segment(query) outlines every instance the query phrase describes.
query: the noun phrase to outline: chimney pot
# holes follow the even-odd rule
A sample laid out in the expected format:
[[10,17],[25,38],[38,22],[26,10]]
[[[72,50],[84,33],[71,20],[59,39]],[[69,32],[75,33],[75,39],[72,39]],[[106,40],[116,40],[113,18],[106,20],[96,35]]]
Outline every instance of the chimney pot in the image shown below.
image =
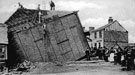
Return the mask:
[[111,17],[109,17],[108,22],[108,24],[113,22],[113,18]]
[[89,27],[89,30],[90,32],[96,28],[94,27]]

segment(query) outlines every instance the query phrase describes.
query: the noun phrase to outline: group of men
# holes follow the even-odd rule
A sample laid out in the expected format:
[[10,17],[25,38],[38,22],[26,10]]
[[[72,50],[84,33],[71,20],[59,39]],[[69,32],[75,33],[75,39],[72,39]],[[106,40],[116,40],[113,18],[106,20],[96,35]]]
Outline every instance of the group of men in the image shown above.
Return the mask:
[[100,48],[93,47],[95,48],[92,47],[90,48],[89,48],[85,51],[86,55],[86,58],[88,62],[92,57],[96,57],[101,60],[105,60],[107,62],[111,62],[115,64],[113,65],[120,64],[121,66],[125,66],[126,68],[126,70],[131,70],[135,68],[134,62],[135,63],[134,61],[135,57],[135,49],[128,47],[126,47],[123,49],[119,47],[117,48],[113,48],[113,47],[109,49],[105,47],[98,47]]
[[102,60],[104,60],[108,62],[108,58],[109,54],[108,55],[109,51],[106,47],[98,47],[100,48],[93,47],[95,48],[92,47],[88,49],[87,49],[85,53],[86,53],[87,60],[90,60],[90,57],[97,57]]

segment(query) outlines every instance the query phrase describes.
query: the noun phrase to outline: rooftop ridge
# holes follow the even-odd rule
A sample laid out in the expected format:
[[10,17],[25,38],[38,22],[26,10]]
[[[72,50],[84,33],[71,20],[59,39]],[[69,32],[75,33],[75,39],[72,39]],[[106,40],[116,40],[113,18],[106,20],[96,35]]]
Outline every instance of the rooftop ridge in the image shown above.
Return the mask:
[[102,26],[92,31],[97,31],[102,30],[116,22],[118,21],[116,20],[114,21],[113,22]]

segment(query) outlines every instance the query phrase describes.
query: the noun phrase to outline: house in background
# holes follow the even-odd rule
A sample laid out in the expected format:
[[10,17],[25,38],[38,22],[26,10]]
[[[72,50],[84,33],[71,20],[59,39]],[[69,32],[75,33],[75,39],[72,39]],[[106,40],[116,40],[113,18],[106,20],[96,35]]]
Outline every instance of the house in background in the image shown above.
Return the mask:
[[0,23],[0,66],[3,62],[4,63],[5,60],[7,60],[7,47],[8,43],[7,34],[7,26],[4,24]]
[[122,48],[128,45],[128,32],[117,20],[113,21],[112,17],[109,17],[108,22],[109,23],[99,28],[94,30],[93,26],[92,28],[91,26],[89,32],[90,30],[90,37],[92,40],[92,41],[90,45],[92,47],[98,47],[96,48],[100,47],[104,47],[104,46],[110,49],[111,47],[115,47],[115,46],[119,47],[118,46]]

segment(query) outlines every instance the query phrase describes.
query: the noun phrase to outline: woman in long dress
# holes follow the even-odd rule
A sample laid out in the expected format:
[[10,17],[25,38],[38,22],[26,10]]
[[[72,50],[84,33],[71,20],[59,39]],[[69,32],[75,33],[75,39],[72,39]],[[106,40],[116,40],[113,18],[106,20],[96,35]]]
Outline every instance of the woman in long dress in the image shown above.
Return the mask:
[[111,51],[110,54],[109,60],[110,62],[114,62],[114,51]]
[[111,48],[110,51],[110,55],[108,59],[110,62],[114,62],[114,60],[115,52],[113,48]]

